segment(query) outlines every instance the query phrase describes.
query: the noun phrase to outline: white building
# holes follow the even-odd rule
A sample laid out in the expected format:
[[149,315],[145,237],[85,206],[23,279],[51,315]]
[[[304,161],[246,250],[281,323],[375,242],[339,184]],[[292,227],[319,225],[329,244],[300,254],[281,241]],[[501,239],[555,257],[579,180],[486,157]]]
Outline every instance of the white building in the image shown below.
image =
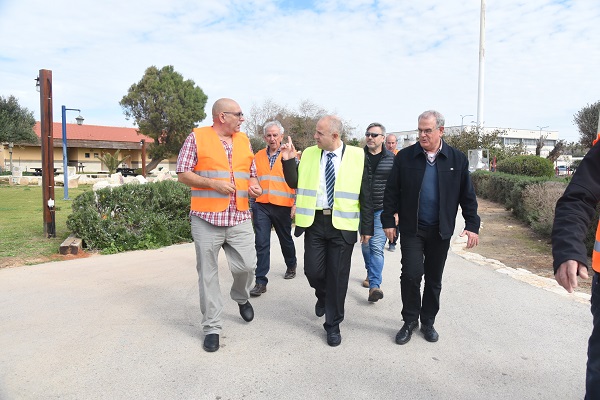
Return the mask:
[[[541,134],[544,138],[544,145],[541,150],[540,156],[544,157],[548,156],[549,152],[555,147],[559,135],[558,131],[519,129],[491,127],[482,128],[484,132],[492,132],[497,130],[503,132],[499,136],[504,140],[504,145],[509,146],[516,145],[522,142],[525,146],[528,154],[535,154],[537,141]],[[398,141],[397,147],[401,148],[409,146],[413,144],[417,141],[417,130],[409,130],[411,131],[389,132],[387,133],[397,135]],[[461,130],[461,126],[445,126],[445,135],[459,134]],[[468,131],[476,129],[476,125],[464,125],[464,130]]]

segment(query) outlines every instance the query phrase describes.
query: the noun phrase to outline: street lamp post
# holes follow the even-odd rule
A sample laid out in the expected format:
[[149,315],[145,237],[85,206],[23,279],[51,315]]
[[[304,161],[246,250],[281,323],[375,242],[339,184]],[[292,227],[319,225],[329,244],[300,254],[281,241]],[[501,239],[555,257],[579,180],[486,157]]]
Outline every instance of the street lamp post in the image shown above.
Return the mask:
[[141,153],[142,171],[142,176],[145,177],[146,177],[146,154],[145,139],[141,139],[143,140],[140,140],[141,148]]
[[[82,112],[78,109],[73,109],[67,108],[63,104],[62,109],[62,136],[63,158],[64,192],[64,199],[69,201],[68,192],[68,179],[69,181],[68,172],[68,166],[67,145],[66,122],[66,111],[76,111],[80,113]],[[82,125],[84,119],[80,114],[76,119],[78,125]]]
[[[538,157],[541,153],[541,150],[544,145],[544,139],[546,139],[542,137],[542,133],[543,129],[550,127],[548,126],[536,126],[538,127],[540,131],[539,138],[538,146],[536,146],[536,154]],[[539,150],[539,155],[538,152],[538,148]]]
[[463,122],[465,117],[470,116],[475,116],[473,115],[469,114],[467,115],[460,115],[461,117],[461,128],[460,132],[462,135],[464,123]]

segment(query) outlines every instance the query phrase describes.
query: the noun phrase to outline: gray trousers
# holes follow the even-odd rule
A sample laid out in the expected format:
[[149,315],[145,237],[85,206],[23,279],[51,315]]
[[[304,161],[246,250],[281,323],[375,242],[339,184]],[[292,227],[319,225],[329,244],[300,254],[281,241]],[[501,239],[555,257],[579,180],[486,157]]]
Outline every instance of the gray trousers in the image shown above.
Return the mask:
[[252,285],[256,266],[256,254],[254,242],[254,234],[251,221],[246,221],[236,226],[224,227],[215,226],[197,217],[191,215],[191,230],[195,245],[197,265],[200,305],[202,317],[203,334],[219,334],[222,328],[222,321],[221,314],[223,307],[223,299],[221,293],[218,274],[218,256],[221,248],[223,248],[233,277],[233,282],[230,292],[231,298],[239,304],[244,304],[249,298],[249,290]]

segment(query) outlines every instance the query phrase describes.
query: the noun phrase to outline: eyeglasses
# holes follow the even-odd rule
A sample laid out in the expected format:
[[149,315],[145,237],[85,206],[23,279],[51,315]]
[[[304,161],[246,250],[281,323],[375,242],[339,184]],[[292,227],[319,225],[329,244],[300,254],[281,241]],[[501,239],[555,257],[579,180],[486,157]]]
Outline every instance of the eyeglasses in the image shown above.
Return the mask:
[[375,138],[379,136],[383,136],[383,134],[382,134],[367,132],[366,134],[365,132],[365,137],[368,137]]
[[225,114],[230,114],[236,116],[238,118],[240,118],[244,116],[243,112],[236,112],[238,113],[232,112],[222,112]]
[[438,128],[434,128],[436,129],[424,129],[426,130],[417,129],[419,135],[421,134],[430,135],[434,132],[432,131],[438,130]]

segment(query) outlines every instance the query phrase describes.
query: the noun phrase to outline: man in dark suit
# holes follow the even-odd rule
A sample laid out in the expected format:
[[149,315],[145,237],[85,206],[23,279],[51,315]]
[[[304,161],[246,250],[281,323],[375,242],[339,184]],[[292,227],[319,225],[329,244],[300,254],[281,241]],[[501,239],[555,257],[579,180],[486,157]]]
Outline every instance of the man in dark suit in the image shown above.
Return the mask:
[[304,271],[317,298],[315,313],[318,317],[325,315],[324,327],[327,333],[327,342],[331,347],[341,344],[341,336],[339,325],[344,320],[344,305],[348,284],[352,253],[360,223],[361,231],[361,242],[365,244],[373,234],[373,210],[370,198],[368,177],[364,173],[364,151],[359,148],[345,145],[341,139],[342,123],[338,117],[329,115],[318,120],[314,137],[318,145],[304,149],[300,163],[296,163],[296,152],[290,137],[287,144],[283,145],[281,152],[285,179],[290,188],[297,188],[295,225],[295,236],[305,235]]
[[[477,200],[471,180],[466,156],[443,141],[444,127],[444,117],[437,111],[429,110],[418,116],[418,142],[400,151],[396,157],[386,185],[381,220],[387,237],[391,242],[396,234],[396,221],[393,214],[398,213],[398,223],[402,253],[401,292],[404,324],[396,336],[396,344],[404,345],[411,339],[412,331],[418,327],[421,320],[421,331],[428,342],[436,342],[439,336],[433,325],[439,309],[443,272],[455,224],[459,204],[465,221],[465,228],[460,236],[468,236],[467,249],[477,245],[480,219],[477,213]],[[423,275],[425,280],[422,298],[420,290]]]

